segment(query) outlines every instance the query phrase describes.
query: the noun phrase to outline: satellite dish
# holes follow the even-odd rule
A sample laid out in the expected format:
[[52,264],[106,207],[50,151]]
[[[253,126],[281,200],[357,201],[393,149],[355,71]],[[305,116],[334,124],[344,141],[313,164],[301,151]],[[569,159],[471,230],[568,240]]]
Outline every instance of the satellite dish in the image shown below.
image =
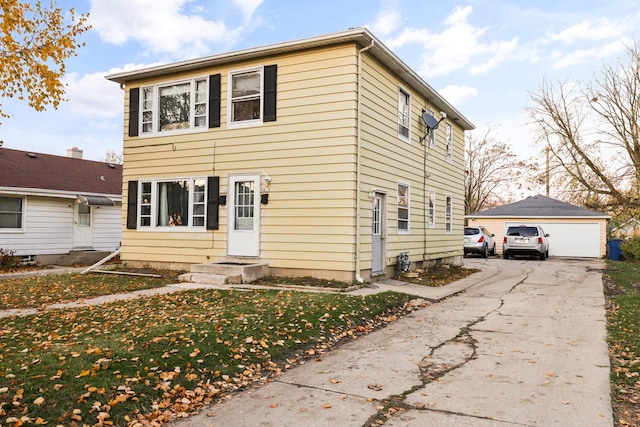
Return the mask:
[[437,128],[439,123],[439,121],[432,115],[426,112],[423,112],[422,117],[423,121],[425,125],[429,130],[433,130]]

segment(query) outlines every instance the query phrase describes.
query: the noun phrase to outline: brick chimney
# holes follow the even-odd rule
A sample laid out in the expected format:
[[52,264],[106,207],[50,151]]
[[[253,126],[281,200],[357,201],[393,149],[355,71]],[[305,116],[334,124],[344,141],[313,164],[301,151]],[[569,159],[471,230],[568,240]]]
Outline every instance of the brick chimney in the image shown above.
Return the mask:
[[79,148],[74,146],[74,147],[67,149],[67,157],[81,159],[83,158],[83,150],[79,149]]

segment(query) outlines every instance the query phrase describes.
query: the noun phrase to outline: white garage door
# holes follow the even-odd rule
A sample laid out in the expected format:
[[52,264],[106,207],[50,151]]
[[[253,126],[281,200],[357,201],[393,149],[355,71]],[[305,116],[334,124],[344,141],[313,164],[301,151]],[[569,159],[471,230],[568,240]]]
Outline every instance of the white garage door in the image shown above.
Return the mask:
[[580,257],[593,257],[598,258],[600,255],[600,228],[598,223],[539,223],[543,228],[546,233],[550,235],[549,240],[549,256],[555,256]]

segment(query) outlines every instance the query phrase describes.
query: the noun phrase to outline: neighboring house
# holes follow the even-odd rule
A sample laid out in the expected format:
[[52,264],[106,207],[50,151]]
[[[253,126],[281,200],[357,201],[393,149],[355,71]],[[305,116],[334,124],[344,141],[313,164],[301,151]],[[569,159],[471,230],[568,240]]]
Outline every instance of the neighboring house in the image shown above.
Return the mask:
[[549,236],[549,256],[579,257],[601,257],[606,254],[607,222],[611,216],[540,195],[536,195],[517,202],[481,212],[467,215],[469,226],[483,225],[495,234],[498,252],[501,253],[501,246],[506,228],[511,225],[528,224],[539,224]]
[[75,147],[67,151],[67,157],[9,149],[0,147],[0,249],[11,251],[25,260],[46,263],[54,262],[60,256],[74,250],[86,250],[111,251],[118,249],[122,234],[122,210],[121,206],[122,166],[82,159],[82,151]]
[[[352,281],[393,274],[397,256],[407,251],[414,266],[439,261],[462,263],[464,200],[464,132],[474,126],[366,29],[358,29],[111,75],[106,77],[125,88],[124,196],[126,218],[121,257],[125,262],[184,268],[195,263],[266,263],[275,275],[308,275]],[[426,135],[423,112],[441,118],[441,111],[447,114],[435,132]]]
[[634,237],[640,237],[640,221],[634,218],[632,218],[615,227],[611,231],[611,236],[624,239]]

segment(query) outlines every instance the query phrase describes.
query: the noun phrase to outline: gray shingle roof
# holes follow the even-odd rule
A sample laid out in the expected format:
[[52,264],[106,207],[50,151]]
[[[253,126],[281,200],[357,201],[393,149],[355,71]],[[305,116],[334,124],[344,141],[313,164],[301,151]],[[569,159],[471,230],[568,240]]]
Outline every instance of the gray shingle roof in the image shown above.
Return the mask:
[[591,217],[610,218],[610,216],[599,212],[587,209],[554,199],[541,195],[536,195],[510,204],[480,212],[468,215],[466,217],[527,217],[531,218],[536,217],[546,218],[553,217]]

